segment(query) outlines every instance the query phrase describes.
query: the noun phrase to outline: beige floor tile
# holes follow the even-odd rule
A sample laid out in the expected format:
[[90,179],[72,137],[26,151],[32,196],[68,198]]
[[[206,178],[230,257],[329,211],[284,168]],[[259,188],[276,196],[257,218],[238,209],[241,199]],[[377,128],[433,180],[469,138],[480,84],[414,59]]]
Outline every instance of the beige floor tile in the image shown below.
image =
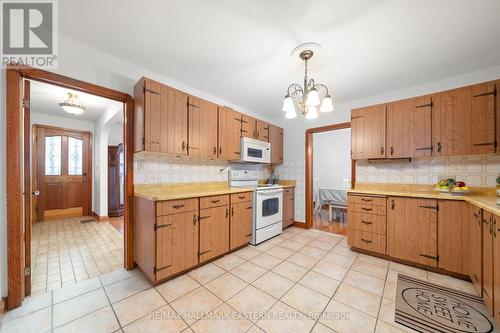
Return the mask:
[[179,315],[189,324],[191,324],[200,319],[207,313],[214,309],[223,303],[221,300],[212,293],[203,287],[197,289],[178,299],[170,304]]
[[209,263],[189,272],[188,274],[198,282],[203,285],[223,274],[226,272],[221,268],[217,266],[212,263]]
[[317,319],[328,303],[330,298],[323,295],[317,292],[305,287],[299,284],[295,284],[281,299],[281,301],[308,316],[312,316],[312,318]]
[[370,292],[377,295],[382,296],[384,288],[385,282],[384,280],[380,279],[361,273],[350,270],[343,281],[349,284],[360,289]]
[[305,244],[303,243],[296,242],[290,239],[281,243],[279,246],[294,251],[294,252],[299,250],[305,246]]
[[233,254],[228,254],[221,258],[214,261],[214,264],[225,270],[229,271],[245,262],[245,260]]
[[271,308],[271,306],[278,301],[274,298],[253,286],[250,285],[237,294],[227,301],[229,305],[240,313],[246,318],[251,321],[254,322],[260,318],[265,312]]
[[272,271],[288,279],[296,282],[300,280],[307,272],[308,271],[306,268],[284,261],[274,268],[273,269]]
[[287,259],[289,257],[295,253],[295,252],[287,248],[285,248],[280,246],[276,246],[272,248],[269,250],[265,252],[268,254],[274,256],[283,260]]
[[89,332],[98,333],[103,333],[114,332],[120,328],[119,323],[118,323],[111,307],[109,306],[106,307],[79,318],[55,329],[54,333],[70,332],[77,333],[85,333]]
[[360,253],[357,258],[357,261],[361,261],[387,268],[388,267],[390,262],[387,260],[372,256]]
[[96,278],[89,279],[73,285],[56,290],[53,293],[53,300],[54,304],[55,304],[80,295],[97,289],[101,288],[101,284],[99,278],[95,277]]
[[383,297],[382,301],[379,314],[379,318],[378,319],[383,321],[404,331],[409,332],[414,332],[411,329],[399,324],[395,322],[395,302],[384,298]]
[[312,257],[298,252],[288,258],[287,261],[310,270],[319,260],[318,258]]
[[309,245],[307,245],[298,252],[315,258],[322,259],[327,253],[328,251],[320,248]]
[[[392,262],[390,262],[389,267],[390,270],[393,270],[403,274],[409,276],[426,281],[427,281],[427,272],[424,270],[417,268],[398,263]],[[393,282],[398,282],[396,281],[390,281]]]
[[328,327],[318,322],[317,322],[313,329],[312,329],[311,333],[337,333]]
[[351,269],[356,271],[359,272],[379,278],[385,280],[387,275],[388,268],[384,267],[364,261],[356,260],[352,266]]
[[232,333],[242,333],[247,331],[252,325],[250,321],[240,316],[238,312],[226,304],[223,304],[209,313],[203,318],[191,326],[194,332],[199,333],[225,333],[223,332]]
[[256,249],[262,252],[265,252],[273,247],[278,244],[276,244],[271,242],[265,241],[267,242],[264,242],[255,246],[255,250]]
[[257,323],[257,326],[266,332],[271,333],[286,333],[293,332],[295,333],[310,332],[315,323],[315,320],[311,319],[303,314],[281,302],[277,302]]
[[1,329],[1,333],[40,333],[49,332],[51,328],[51,307],[47,307],[42,309],[14,319],[9,321],[3,322]]
[[24,299],[21,306],[12,310],[5,312],[3,316],[3,320],[4,322],[18,318],[47,307],[51,306],[52,302],[52,292],[45,292],[41,294],[28,297]]
[[180,297],[196,289],[201,286],[198,282],[188,275],[185,274],[156,286],[157,291],[168,301],[166,302],[171,302]]
[[294,282],[270,271],[252,283],[254,286],[263,291],[278,299],[282,297],[294,284]]
[[134,321],[166,305],[166,302],[154,288],[150,288],[120,301],[112,305],[121,325],[125,326]]
[[109,305],[108,299],[102,289],[98,289],[79,296],[78,296],[57,304],[53,308],[53,313],[54,327],[58,327],[71,321],[105,307]]
[[261,251],[259,251],[252,246],[248,246],[233,253],[236,255],[246,260],[250,260],[261,254]]
[[138,333],[151,332],[174,333],[181,332],[187,328],[187,324],[181,319],[169,305],[166,305],[150,313],[138,320],[124,327],[123,329],[125,333]]
[[312,246],[323,250],[330,251],[335,245],[335,243],[327,241],[317,239],[312,241],[308,244],[308,246]]
[[247,262],[231,270],[231,274],[232,274],[249,283],[253,282],[261,276],[266,273],[266,269],[263,268],[257,265],[250,262]]
[[410,328],[403,329],[402,326],[398,327],[389,324],[381,320],[377,320],[377,326],[375,332],[376,333],[400,333],[413,332],[417,332],[409,329]]
[[247,332],[248,333],[265,333],[264,331],[255,325],[251,327]]
[[151,284],[147,281],[145,277],[141,275],[137,275],[121,281],[108,285],[104,287],[109,298],[112,303],[116,302],[151,287]]
[[350,268],[353,263],[355,260],[355,258],[351,256],[345,256],[341,254],[333,252],[329,252],[323,259],[324,260],[342,267],[349,268]]
[[312,268],[312,271],[319,273],[332,278],[339,281],[343,280],[348,271],[348,269],[331,263],[326,261],[320,261],[316,266]]
[[328,297],[332,297],[335,292],[340,284],[340,282],[334,279],[324,275],[318,273],[313,271],[309,271],[298,283],[316,291]]
[[282,259],[270,255],[265,253],[261,254],[250,261],[251,262],[255,264],[268,270],[272,269],[280,263],[282,262]]
[[310,237],[304,236],[299,234],[299,235],[296,236],[292,238],[290,238],[290,241],[292,241],[303,244],[306,244],[313,240],[316,237]]
[[396,300],[397,288],[397,283],[389,282],[391,281],[386,281],[384,290],[383,297],[388,299],[394,301]]
[[376,323],[376,319],[372,317],[335,300],[331,300],[331,301],[326,308],[320,322],[339,333],[365,333],[374,331]]
[[221,276],[213,280],[204,286],[221,299],[225,301],[233,296],[246,287],[249,284],[230,273],[226,273]]
[[381,301],[381,296],[374,294],[368,292],[357,288],[350,285],[346,283],[342,283],[335,293],[334,298],[335,300],[345,304],[362,312],[370,315],[375,318],[377,317]]
[[449,276],[432,272],[428,272],[428,281],[445,287],[455,289],[467,293],[474,295],[478,295],[477,294],[473,285],[471,282],[462,280]]

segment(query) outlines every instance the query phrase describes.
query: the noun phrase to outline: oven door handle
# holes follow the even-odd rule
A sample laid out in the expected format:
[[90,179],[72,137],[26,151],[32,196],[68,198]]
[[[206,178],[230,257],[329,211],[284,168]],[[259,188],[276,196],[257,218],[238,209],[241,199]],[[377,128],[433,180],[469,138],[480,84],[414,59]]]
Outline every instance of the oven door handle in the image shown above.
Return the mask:
[[283,190],[277,190],[275,191],[257,191],[257,195],[263,195],[267,196],[271,195],[275,195],[283,192]]

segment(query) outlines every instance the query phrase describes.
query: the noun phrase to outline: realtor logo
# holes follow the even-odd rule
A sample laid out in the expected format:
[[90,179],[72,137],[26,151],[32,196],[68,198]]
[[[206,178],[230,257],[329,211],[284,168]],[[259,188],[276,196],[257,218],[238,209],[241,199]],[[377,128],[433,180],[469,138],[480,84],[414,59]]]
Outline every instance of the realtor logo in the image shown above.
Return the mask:
[[1,43],[2,65],[15,64],[26,65],[41,68],[55,68],[57,60],[57,5],[56,0],[42,0],[29,2],[16,0],[1,0],[2,33],[1,34],[2,39]]

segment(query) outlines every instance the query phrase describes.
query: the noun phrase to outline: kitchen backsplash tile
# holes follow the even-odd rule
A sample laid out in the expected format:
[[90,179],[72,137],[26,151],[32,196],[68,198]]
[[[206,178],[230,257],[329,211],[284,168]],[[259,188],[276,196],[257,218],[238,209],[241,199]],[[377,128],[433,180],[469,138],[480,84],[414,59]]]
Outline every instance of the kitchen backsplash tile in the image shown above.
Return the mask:
[[226,166],[227,161],[216,161],[198,160],[190,158],[148,153],[140,153],[134,155],[134,184],[176,183],[201,182],[228,181],[228,173],[230,169],[247,169],[259,171],[259,179],[267,179],[270,175],[270,169],[268,166],[255,164],[241,164],[231,163],[224,171],[219,171]]
[[304,222],[305,220],[305,165],[304,160],[286,160],[283,164],[277,167],[275,171],[276,175],[281,179],[296,180],[295,195],[295,221]]
[[496,186],[496,179],[500,174],[500,154],[492,154],[490,155],[479,155],[457,156],[425,158],[415,158],[409,163],[400,161],[376,163],[368,163],[368,161],[357,161],[356,166],[356,181],[362,183],[394,183],[417,184],[433,184],[437,182],[440,176],[454,176],[458,180],[462,180],[471,186]]

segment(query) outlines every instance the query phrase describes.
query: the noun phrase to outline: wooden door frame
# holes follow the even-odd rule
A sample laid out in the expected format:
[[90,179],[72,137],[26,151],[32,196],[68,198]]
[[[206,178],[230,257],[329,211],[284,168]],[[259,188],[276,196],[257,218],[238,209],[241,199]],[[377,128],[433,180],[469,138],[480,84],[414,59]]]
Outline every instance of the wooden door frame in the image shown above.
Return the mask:
[[129,94],[39,69],[23,66],[11,65],[6,68],[6,153],[7,159],[6,166],[7,182],[6,186],[7,198],[7,272],[8,292],[6,304],[6,309],[12,309],[21,305],[24,295],[24,245],[23,194],[24,190],[23,186],[24,170],[23,138],[26,139],[23,127],[23,79],[33,80],[83,92],[117,101],[123,103],[124,120],[123,127],[124,133],[125,171],[124,243],[124,267],[131,270],[134,266],[133,243],[133,160],[134,148],[133,99]]
[[[71,132],[89,135],[89,155],[87,163],[87,176],[88,190],[87,199],[89,206],[89,211],[87,215],[90,216],[92,215],[92,207],[93,185],[93,172],[92,168],[93,154],[93,147],[92,143],[93,137],[93,133],[90,131],[66,128],[39,124],[33,124],[32,131],[34,131],[32,146],[32,150],[34,154],[33,165],[31,169],[32,174],[36,174],[37,170],[38,156],[37,152],[38,150],[38,146],[36,141],[38,138],[38,133],[36,132],[38,128],[61,131],[66,132]],[[38,177],[34,177],[35,181],[32,185],[37,185]],[[29,133],[25,133],[25,139],[28,138]],[[30,214],[33,215],[33,212]]]
[[[313,134],[318,133],[342,129],[351,128],[351,123],[348,122],[307,129],[305,135],[305,199],[305,215],[306,219],[304,228],[309,229],[312,227],[313,219]],[[351,178],[352,188],[355,184],[355,160],[351,160]],[[293,225],[298,226],[298,223]]]

